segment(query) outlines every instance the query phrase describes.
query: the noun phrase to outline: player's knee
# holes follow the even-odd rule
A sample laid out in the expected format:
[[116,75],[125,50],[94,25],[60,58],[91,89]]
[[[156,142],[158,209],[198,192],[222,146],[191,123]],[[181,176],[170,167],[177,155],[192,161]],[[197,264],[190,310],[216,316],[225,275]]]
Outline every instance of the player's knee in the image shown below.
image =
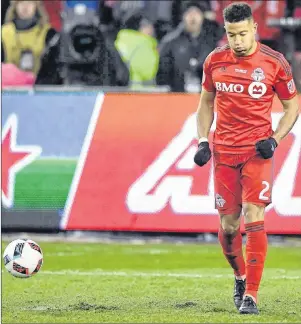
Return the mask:
[[250,223],[264,220],[265,205],[263,204],[257,204],[245,203],[243,206],[244,213],[245,219],[245,223]]
[[235,233],[236,233],[239,228],[239,225],[231,224],[225,223],[227,224],[222,224],[222,227],[225,233],[229,235],[231,235]]
[[238,231],[240,224],[239,216],[235,215],[221,215],[221,226],[224,231],[226,234],[231,235]]

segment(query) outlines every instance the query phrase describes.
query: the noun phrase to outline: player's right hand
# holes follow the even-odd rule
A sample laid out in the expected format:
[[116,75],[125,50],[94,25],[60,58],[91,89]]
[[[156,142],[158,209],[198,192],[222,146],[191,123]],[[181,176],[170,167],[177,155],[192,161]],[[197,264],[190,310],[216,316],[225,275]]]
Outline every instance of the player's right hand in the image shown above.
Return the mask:
[[269,139],[258,141],[255,145],[256,150],[264,159],[268,159],[270,158],[274,155],[275,149],[276,149],[278,145],[276,141],[273,137],[267,138]]
[[194,157],[194,162],[200,167],[204,165],[210,160],[211,156],[211,151],[208,142],[202,142],[198,145],[198,149]]

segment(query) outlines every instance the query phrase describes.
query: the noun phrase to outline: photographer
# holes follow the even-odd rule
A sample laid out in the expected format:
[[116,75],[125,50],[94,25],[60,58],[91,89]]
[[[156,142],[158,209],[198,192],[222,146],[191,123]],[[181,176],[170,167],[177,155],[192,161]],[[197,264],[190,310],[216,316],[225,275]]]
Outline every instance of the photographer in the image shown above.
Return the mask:
[[164,37],[159,47],[160,56],[159,69],[156,79],[157,85],[169,85],[171,91],[178,92],[200,92],[202,74],[202,65],[207,55],[216,47],[219,40],[223,35],[223,29],[214,21],[209,20],[204,17],[205,9],[200,2],[195,1],[191,1],[185,4],[182,21],[176,31],[168,34]]
[[82,5],[78,5],[73,8],[66,9],[64,13],[63,26],[61,33],[50,43],[42,59],[41,68],[37,77],[36,84],[58,85],[56,84],[75,85],[112,86],[127,86],[129,81],[129,72],[114,45],[114,40],[105,31],[100,29],[98,18],[94,11]]
[[4,24],[2,30],[2,38],[1,59],[3,63],[13,64],[21,70],[21,71],[30,72],[36,75],[40,68],[41,56],[45,48],[51,40],[56,35],[56,31],[51,26],[48,21],[48,16],[44,9],[42,1],[19,1],[12,1],[7,11]]

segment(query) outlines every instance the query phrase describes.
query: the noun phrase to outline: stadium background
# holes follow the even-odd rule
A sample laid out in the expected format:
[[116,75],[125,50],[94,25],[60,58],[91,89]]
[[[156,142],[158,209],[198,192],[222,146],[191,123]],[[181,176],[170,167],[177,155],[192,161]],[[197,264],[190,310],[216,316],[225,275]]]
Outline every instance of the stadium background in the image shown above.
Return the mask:
[[[3,163],[2,168],[3,194],[9,197],[11,204],[4,201],[2,224],[3,230],[33,230],[37,231],[80,230],[122,231],[205,232],[215,233],[218,228],[218,218],[214,206],[211,164],[199,170],[192,162],[197,145],[194,113],[198,102],[198,94],[120,94],[89,92],[53,92],[37,91],[33,93],[5,91],[3,95],[3,131],[9,129],[2,140]],[[289,135],[281,144],[275,156],[275,184],[273,190],[274,203],[267,209],[266,224],[269,234],[300,234],[301,222],[300,152],[301,128],[299,120]],[[12,147],[14,131],[19,149],[30,156],[32,152],[25,147],[33,147],[41,152],[37,157],[14,172],[15,167],[26,156],[18,156]],[[273,126],[277,124],[281,114],[281,103],[275,99],[273,110]],[[9,174],[15,174],[15,181],[9,178]]]
[[[37,74],[35,84],[28,86],[21,82],[16,86],[19,76],[4,55],[3,61],[2,124],[3,165],[2,172],[3,213],[2,226],[4,230],[30,230],[45,231],[76,230],[198,232],[217,232],[217,213],[213,208],[213,192],[211,164],[199,170],[191,161],[196,148],[194,114],[197,106],[201,71],[193,68],[195,59],[201,67],[209,45],[214,47],[225,43],[226,39],[222,32],[222,9],[232,1],[170,1],[157,3],[141,1],[85,1],[69,0],[62,1],[41,1],[54,33],[63,40],[56,48],[60,54],[55,60],[51,59],[53,40],[45,47],[40,70]],[[276,152],[275,170],[274,203],[267,209],[266,226],[270,234],[298,234],[301,230],[300,120]],[[300,15],[301,1],[250,1],[254,16],[259,25],[258,34],[259,40],[282,52],[291,64],[296,85],[300,87]],[[75,60],[79,60],[83,75],[90,75],[92,61],[84,62],[84,55],[96,56],[98,45],[85,48],[85,43],[101,36],[92,32],[95,22],[108,41],[130,31],[144,40],[134,50],[135,54],[150,40],[159,47],[156,59],[145,50],[140,53],[134,66],[127,62],[126,44],[115,41],[115,45],[127,66],[112,67],[108,74],[124,74],[128,67],[130,81],[120,86],[109,77],[111,84],[105,83],[105,70],[97,78],[100,83],[79,82],[80,77],[72,71]],[[151,64],[157,73],[156,79],[136,79],[137,75]],[[197,44],[192,39],[196,15],[204,15]],[[14,139],[18,145],[33,147],[32,155],[23,156],[13,151]],[[277,125],[282,109],[276,98],[273,107],[273,128]],[[2,25],[6,15],[17,2],[4,0],[2,8]],[[178,53],[173,49],[167,57],[164,49],[170,41],[180,48]],[[178,66],[182,46],[188,51],[180,60],[189,62],[188,66]],[[171,64],[176,72],[171,79],[165,77],[171,70],[163,70]],[[58,73],[65,76],[65,81],[45,76]],[[190,24],[185,20],[190,13],[189,8],[196,8]],[[180,79],[180,83],[173,83],[173,79]],[[214,44],[209,42],[210,37],[215,40]],[[1,53],[6,54],[6,44]],[[145,56],[148,64],[142,63]],[[170,54],[174,62],[169,61]]]

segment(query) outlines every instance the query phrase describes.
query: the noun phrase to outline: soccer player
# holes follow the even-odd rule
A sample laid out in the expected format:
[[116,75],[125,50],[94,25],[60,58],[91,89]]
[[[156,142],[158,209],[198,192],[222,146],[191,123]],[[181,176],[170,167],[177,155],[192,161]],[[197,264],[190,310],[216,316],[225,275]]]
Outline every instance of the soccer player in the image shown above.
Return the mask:
[[[214,119],[214,104],[217,110],[216,130],[214,134],[213,145],[215,201],[220,217],[220,227],[218,236],[224,255],[233,269],[235,277],[234,294],[234,303],[241,314],[258,314],[257,303],[257,294],[261,279],[267,250],[267,238],[264,226],[264,217],[265,207],[271,203],[273,154],[281,141],[289,132],[297,120],[299,112],[297,94],[290,67],[283,55],[256,41],[257,24],[253,20],[251,8],[246,3],[234,3],[224,9],[223,13],[228,45],[217,48],[209,54],[205,61],[200,101],[197,111],[197,120],[199,144],[194,160],[197,165],[203,166],[211,159],[211,152],[208,141],[209,132]],[[283,104],[284,113],[275,131],[272,130],[271,119],[271,109],[275,92]],[[242,236],[240,232],[240,217],[243,210],[247,240],[246,247],[246,262],[244,259],[242,249]]]

